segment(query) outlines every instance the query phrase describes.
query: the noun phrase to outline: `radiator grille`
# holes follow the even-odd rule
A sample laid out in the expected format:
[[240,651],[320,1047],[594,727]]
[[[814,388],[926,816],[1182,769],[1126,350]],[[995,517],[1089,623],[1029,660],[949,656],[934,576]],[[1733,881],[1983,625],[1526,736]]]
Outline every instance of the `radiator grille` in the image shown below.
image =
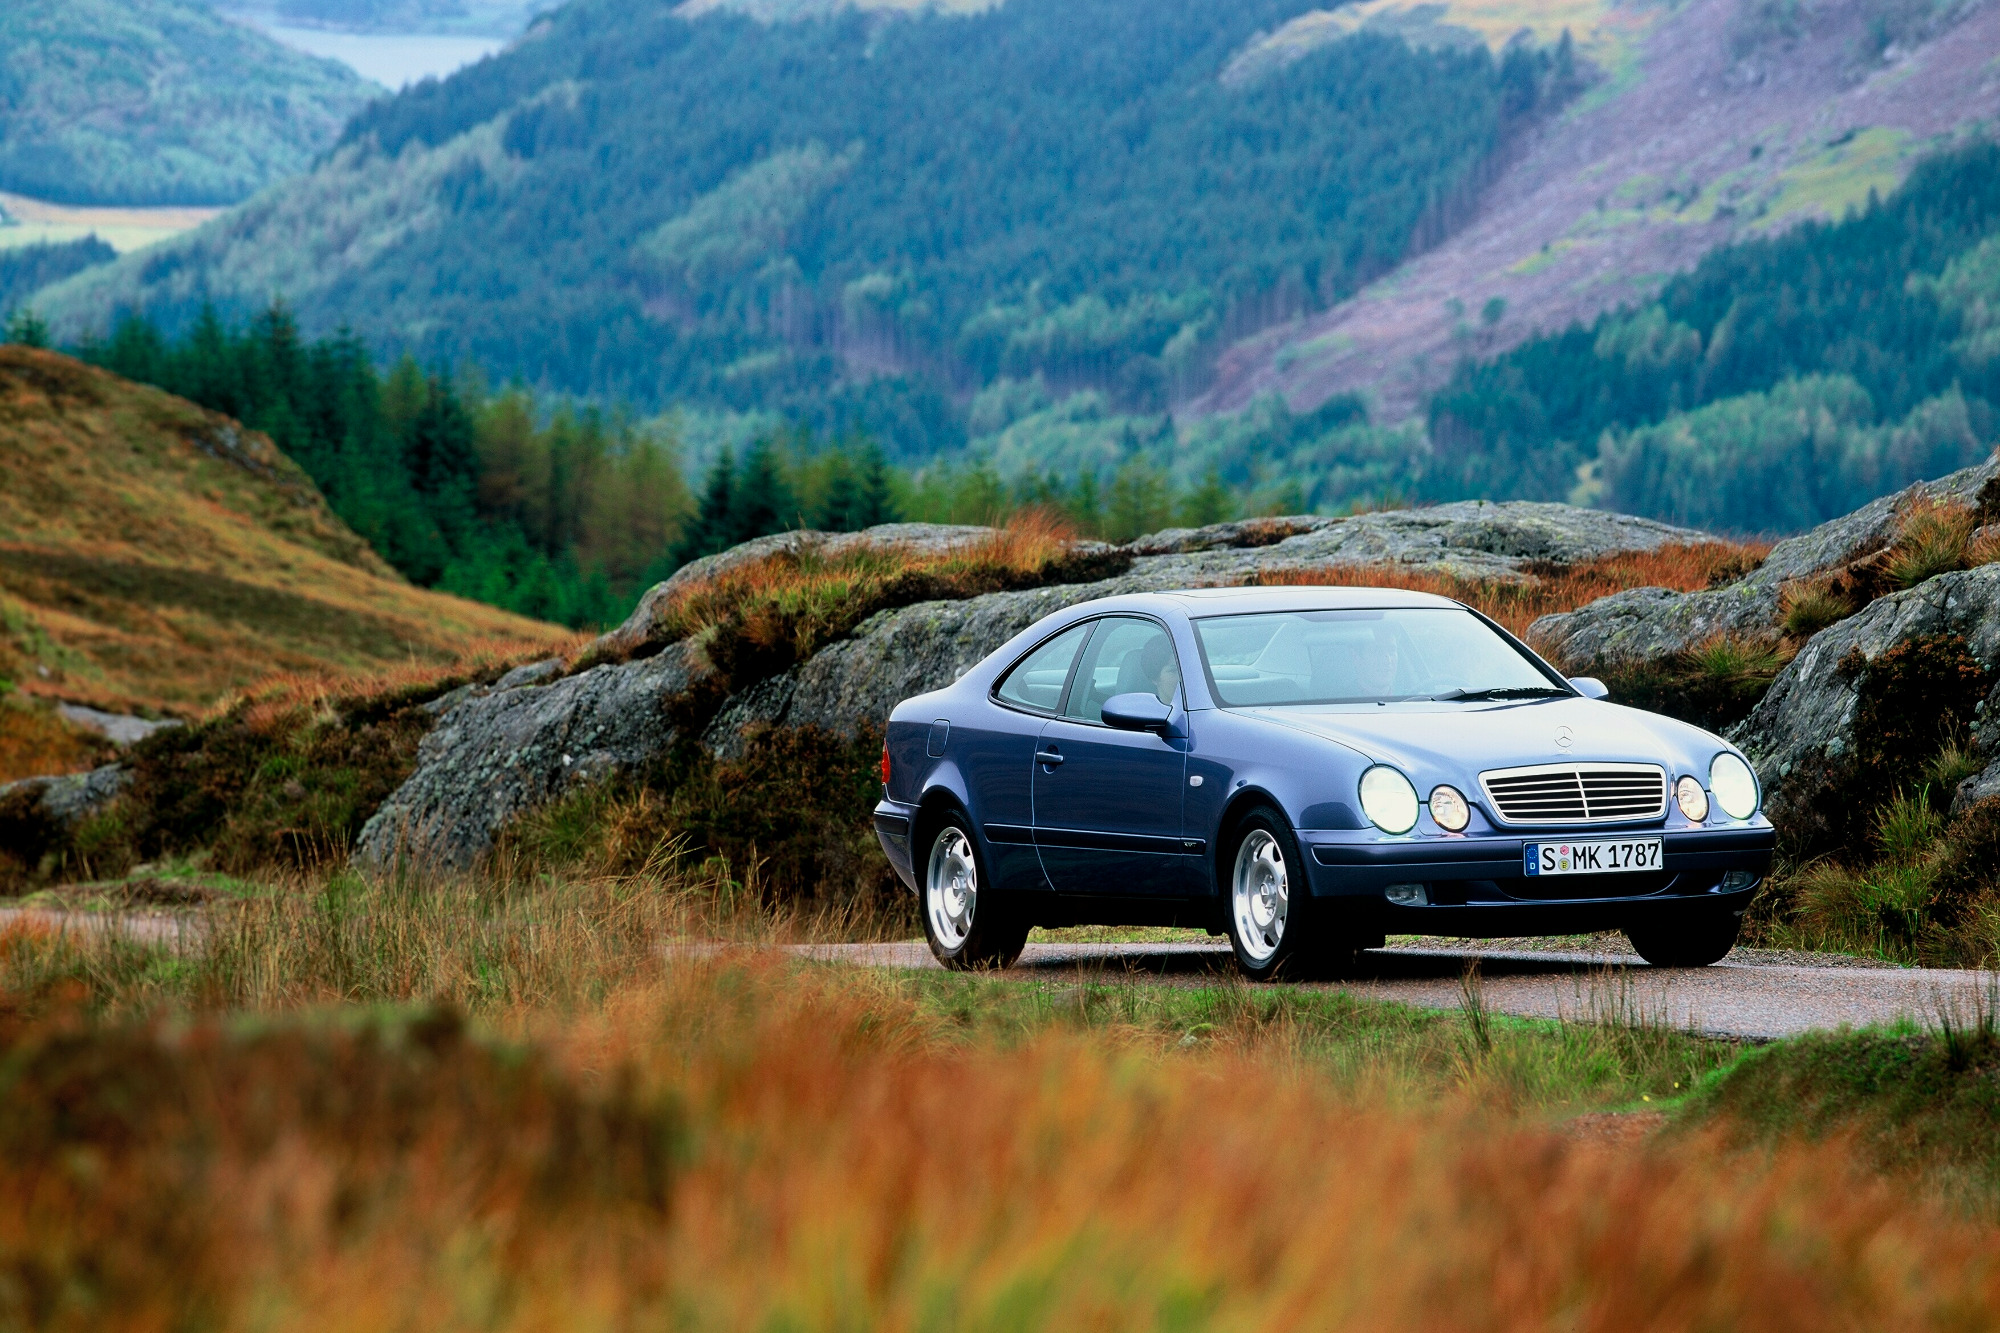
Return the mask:
[[1566,764],[1490,771],[1480,776],[1481,785],[1496,814],[1508,824],[1527,825],[1621,822],[1654,819],[1664,815],[1667,793],[1666,773],[1658,766],[1626,764]]

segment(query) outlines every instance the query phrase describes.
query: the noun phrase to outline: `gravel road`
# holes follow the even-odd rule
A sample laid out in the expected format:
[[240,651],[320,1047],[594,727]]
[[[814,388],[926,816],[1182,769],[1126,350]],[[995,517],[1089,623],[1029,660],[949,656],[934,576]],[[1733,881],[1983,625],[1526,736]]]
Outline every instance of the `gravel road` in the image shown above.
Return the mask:
[[[1941,1005],[1968,1017],[1992,992],[1996,974],[1970,971],[1888,968],[1831,957],[1739,949],[1718,965],[1702,969],[1653,969],[1627,951],[1566,952],[1437,943],[1370,951],[1355,978],[1299,984],[1432,1008],[1460,1008],[1462,976],[1470,960],[1478,959],[1484,1002],[1491,1011],[1523,1016],[1593,1020],[1640,1018],[1707,1035],[1756,1040],[1776,1039],[1811,1030],[1890,1023],[1905,1018],[1921,1024],[1935,1023]],[[1162,944],[1032,943],[1008,975],[1019,978],[1145,979],[1192,985],[1235,980],[1226,946],[1199,942]],[[933,968],[937,965],[922,943],[804,946],[799,952],[822,960],[888,967]]]

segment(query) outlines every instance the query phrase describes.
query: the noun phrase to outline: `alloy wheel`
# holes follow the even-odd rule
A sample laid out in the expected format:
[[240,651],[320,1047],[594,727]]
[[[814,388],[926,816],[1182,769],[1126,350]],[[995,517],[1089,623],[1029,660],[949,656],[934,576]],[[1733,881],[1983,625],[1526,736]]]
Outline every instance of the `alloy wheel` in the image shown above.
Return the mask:
[[1288,873],[1282,849],[1270,831],[1259,828],[1248,832],[1237,852],[1232,883],[1232,907],[1238,942],[1250,962],[1260,964],[1274,956],[1282,942],[1289,910]]
[[972,929],[978,894],[977,873],[972,845],[962,830],[954,826],[946,826],[934,842],[927,869],[925,907],[934,936],[947,951],[957,950],[964,944]]

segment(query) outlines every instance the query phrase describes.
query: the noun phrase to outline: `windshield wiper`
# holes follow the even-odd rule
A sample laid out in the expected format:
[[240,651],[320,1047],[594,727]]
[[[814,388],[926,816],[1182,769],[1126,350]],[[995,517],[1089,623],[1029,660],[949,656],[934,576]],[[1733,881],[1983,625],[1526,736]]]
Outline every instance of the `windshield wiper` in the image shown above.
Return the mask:
[[1458,689],[1429,697],[1435,701],[1483,701],[1545,697],[1565,697],[1573,692],[1551,686],[1521,686],[1517,687],[1501,687],[1470,691]]

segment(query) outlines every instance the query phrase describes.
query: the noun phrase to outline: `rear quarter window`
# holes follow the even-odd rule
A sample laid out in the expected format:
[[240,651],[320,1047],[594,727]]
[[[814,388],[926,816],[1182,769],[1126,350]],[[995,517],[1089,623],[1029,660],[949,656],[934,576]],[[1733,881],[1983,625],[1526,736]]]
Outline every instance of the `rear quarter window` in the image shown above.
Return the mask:
[[1034,650],[1007,672],[995,691],[995,697],[1004,703],[1037,712],[1054,713],[1060,704],[1063,689],[1078,651],[1094,622],[1087,622],[1067,630]]

